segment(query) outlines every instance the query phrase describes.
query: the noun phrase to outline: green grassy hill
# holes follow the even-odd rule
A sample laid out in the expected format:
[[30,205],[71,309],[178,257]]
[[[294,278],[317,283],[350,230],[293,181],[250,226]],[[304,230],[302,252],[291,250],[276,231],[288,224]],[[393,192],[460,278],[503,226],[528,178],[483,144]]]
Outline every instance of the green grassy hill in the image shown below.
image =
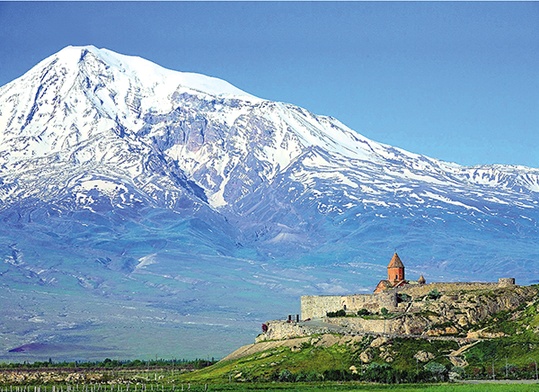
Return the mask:
[[[436,382],[454,379],[534,379],[536,375],[536,365],[539,360],[539,295],[535,295],[515,310],[498,312],[472,326],[471,330],[482,331],[481,336],[492,336],[492,338],[478,338],[470,341],[462,337],[430,337],[426,338],[324,334],[255,344],[237,355],[221,361],[210,367],[183,375],[182,380],[197,382],[270,382],[277,381],[300,382],[330,380],[337,381],[354,380],[385,383]],[[537,285],[532,287],[539,293]]]

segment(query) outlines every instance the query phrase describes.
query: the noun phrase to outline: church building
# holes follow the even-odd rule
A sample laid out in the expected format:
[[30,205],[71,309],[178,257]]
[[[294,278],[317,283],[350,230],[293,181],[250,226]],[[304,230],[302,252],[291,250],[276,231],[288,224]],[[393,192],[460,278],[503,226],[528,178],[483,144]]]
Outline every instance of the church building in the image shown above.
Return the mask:
[[409,283],[405,279],[405,269],[404,265],[396,252],[395,252],[390,262],[387,267],[388,276],[386,280],[381,280],[375,288],[374,293],[379,293],[387,289],[404,286]]

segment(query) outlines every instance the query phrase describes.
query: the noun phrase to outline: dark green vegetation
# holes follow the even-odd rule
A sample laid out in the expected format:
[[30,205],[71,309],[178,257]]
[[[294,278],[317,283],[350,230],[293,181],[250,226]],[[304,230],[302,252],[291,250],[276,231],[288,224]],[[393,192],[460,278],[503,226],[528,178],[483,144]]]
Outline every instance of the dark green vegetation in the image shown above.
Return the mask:
[[346,311],[342,309],[335,312],[328,312],[326,313],[327,317],[346,317]]
[[440,298],[442,294],[436,289],[432,289],[427,295],[428,298],[432,300],[436,300]]
[[60,362],[51,360],[43,362],[5,363],[0,363],[0,370],[7,370],[11,369],[18,370],[51,369],[72,369],[76,370],[93,369],[167,369],[200,369],[211,365],[216,362],[214,358],[210,359],[196,359],[192,360],[186,359],[176,359],[170,360],[166,359],[146,360],[119,360],[107,358],[102,361],[82,361]]
[[379,313],[374,313],[366,309],[361,309],[355,313],[348,313],[343,309],[333,312],[327,312],[325,316],[331,318],[344,317],[361,317],[367,319],[385,319],[390,318],[396,316],[389,312],[386,308],[382,308]]

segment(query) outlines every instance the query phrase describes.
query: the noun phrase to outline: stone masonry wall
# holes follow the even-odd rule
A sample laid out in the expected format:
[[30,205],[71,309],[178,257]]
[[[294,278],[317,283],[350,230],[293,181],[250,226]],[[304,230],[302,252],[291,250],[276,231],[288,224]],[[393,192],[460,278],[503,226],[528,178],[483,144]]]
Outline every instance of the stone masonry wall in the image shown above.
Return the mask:
[[361,309],[366,309],[374,313],[380,312],[382,308],[386,308],[390,312],[399,310],[396,297],[397,293],[404,293],[414,297],[421,297],[436,289],[441,293],[447,293],[465,290],[474,290],[495,289],[499,287],[506,287],[514,284],[514,278],[501,278],[498,283],[467,282],[434,283],[419,285],[421,284],[411,284],[401,287],[389,290],[376,294],[363,294],[332,296],[301,296],[301,316],[302,320],[325,317],[327,312],[335,312],[344,308],[347,312],[356,312]]
[[397,306],[396,295],[395,291],[386,293],[372,294],[363,294],[336,296],[301,296],[301,318],[304,320],[308,319],[325,317],[327,312],[335,312],[344,308],[347,312],[356,312],[361,309],[366,309],[374,313],[379,312],[383,307],[391,311],[396,310]]
[[473,290],[495,289],[501,286],[497,283],[471,282],[450,282],[448,283],[433,283],[421,285],[408,285],[394,289],[396,292],[405,293],[414,297],[418,297],[426,295],[430,292],[435,289],[442,293],[446,293],[464,290],[468,291]]
[[301,316],[302,320],[324,317],[326,314],[326,312],[332,312],[343,308],[343,296],[301,296]]

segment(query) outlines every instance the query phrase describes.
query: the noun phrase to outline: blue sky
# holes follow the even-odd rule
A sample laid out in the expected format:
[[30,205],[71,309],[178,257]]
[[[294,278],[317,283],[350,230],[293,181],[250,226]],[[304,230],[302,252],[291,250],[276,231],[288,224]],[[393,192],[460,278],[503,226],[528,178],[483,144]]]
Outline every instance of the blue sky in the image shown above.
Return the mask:
[[350,2],[166,2],[152,3],[130,2],[68,2],[50,3],[0,2],[0,86],[23,74],[39,61],[68,45],[92,45],[146,58],[168,68],[201,73],[221,78],[256,96],[297,104],[315,113],[334,116],[353,129],[374,140],[440,159],[468,165],[487,163],[520,164],[539,168],[539,2]]

